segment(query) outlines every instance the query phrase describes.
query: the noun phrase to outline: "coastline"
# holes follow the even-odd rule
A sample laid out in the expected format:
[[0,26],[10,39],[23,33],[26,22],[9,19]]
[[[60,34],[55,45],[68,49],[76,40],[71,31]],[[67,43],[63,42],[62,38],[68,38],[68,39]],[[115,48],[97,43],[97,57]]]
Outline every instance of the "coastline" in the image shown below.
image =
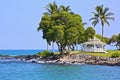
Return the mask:
[[74,64],[87,64],[96,65],[100,65],[115,66],[120,66],[120,58],[115,58],[103,57],[99,57],[86,54],[73,54],[69,55],[65,56],[66,55],[62,56],[51,56],[46,58],[38,57],[35,55],[28,55],[14,56],[0,56],[0,60],[4,60],[8,59],[6,60],[20,61],[29,62],[41,64],[42,63],[57,64],[71,64],[69,65]]

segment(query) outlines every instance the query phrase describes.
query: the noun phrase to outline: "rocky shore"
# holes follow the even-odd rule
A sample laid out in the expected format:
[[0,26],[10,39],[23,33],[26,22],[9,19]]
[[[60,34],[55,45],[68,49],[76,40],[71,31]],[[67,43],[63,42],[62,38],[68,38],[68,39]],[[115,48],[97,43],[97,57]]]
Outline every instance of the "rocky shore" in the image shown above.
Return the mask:
[[0,59],[1,60],[7,60],[5,59],[9,60],[10,59],[16,61],[32,62],[35,63],[46,63],[61,64],[88,64],[99,65],[103,65],[116,66],[120,66],[120,58],[116,58],[102,57],[98,57],[85,54],[73,54],[75,55],[70,54],[72,55],[67,55],[66,57],[65,55],[63,56],[58,55],[60,56],[51,56],[46,58],[40,57],[35,56],[37,55],[28,55],[14,56],[2,56],[1,54]]
[[114,58],[104,57],[100,57],[94,56],[83,54],[75,54],[77,55],[72,55],[66,56],[60,59],[60,61],[66,63],[71,63],[69,64],[73,63],[77,64],[82,63],[87,64],[100,65],[104,65],[115,66],[117,66],[115,65],[120,66],[120,58]]

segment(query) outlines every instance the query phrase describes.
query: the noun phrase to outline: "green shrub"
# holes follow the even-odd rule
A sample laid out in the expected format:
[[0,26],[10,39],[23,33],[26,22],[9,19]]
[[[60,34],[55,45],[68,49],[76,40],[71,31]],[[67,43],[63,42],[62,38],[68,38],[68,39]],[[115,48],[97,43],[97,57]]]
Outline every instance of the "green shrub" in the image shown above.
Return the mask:
[[120,54],[118,53],[113,53],[111,56],[111,58],[115,58],[120,57]]
[[40,57],[46,57],[50,56],[50,52],[46,50],[45,51],[37,53],[37,56]]
[[41,52],[38,52],[37,55],[37,57],[40,57],[41,56]]
[[53,56],[54,54],[54,52],[52,52],[51,51],[50,56]]

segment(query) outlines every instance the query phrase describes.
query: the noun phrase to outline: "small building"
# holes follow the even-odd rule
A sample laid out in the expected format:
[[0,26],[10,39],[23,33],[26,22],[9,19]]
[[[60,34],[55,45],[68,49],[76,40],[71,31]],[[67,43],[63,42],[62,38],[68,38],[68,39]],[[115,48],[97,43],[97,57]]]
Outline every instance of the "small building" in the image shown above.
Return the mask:
[[94,37],[93,39],[89,40],[88,41],[88,42],[83,43],[83,51],[88,52],[105,52],[106,54],[105,45],[106,47],[106,43],[103,42],[98,39],[99,38]]

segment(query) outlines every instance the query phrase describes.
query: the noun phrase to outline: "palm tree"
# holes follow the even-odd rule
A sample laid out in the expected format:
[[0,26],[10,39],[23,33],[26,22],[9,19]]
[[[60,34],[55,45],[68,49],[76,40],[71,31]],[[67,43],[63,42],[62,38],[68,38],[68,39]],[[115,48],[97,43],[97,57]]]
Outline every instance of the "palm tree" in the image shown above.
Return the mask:
[[[44,7],[48,10],[47,11],[45,14],[51,15],[57,13],[59,13],[60,9],[57,5],[55,1],[54,3],[50,3],[46,6],[48,7]],[[54,41],[52,41],[52,52],[54,52]]]
[[[70,12],[71,11],[70,6],[64,7],[66,6],[61,5],[59,8],[56,3],[56,2],[52,3],[49,3],[46,8],[47,10],[48,11],[44,14],[48,13],[46,14],[50,15],[54,14],[65,11],[67,12]],[[52,50],[54,53],[54,41],[52,41]]]
[[71,11],[70,6],[65,7],[64,5],[61,5],[60,8],[61,11],[65,11],[70,12]]
[[104,30],[104,26],[105,22],[109,27],[110,25],[110,24],[108,20],[114,20],[113,14],[114,16],[114,14],[110,12],[108,12],[109,10],[109,8],[105,7],[107,8],[103,8],[103,5],[99,5],[101,6],[96,6],[95,11],[96,9],[96,12],[92,12],[94,16],[91,18],[90,17],[90,22],[92,20],[93,21],[92,24],[95,28],[96,24],[98,24],[100,22],[102,26],[102,38],[103,40]]
[[50,15],[56,13],[60,11],[60,7],[59,9],[55,1],[54,3],[53,3],[50,3],[46,6],[48,7],[44,7],[46,8],[48,12],[45,12]]

